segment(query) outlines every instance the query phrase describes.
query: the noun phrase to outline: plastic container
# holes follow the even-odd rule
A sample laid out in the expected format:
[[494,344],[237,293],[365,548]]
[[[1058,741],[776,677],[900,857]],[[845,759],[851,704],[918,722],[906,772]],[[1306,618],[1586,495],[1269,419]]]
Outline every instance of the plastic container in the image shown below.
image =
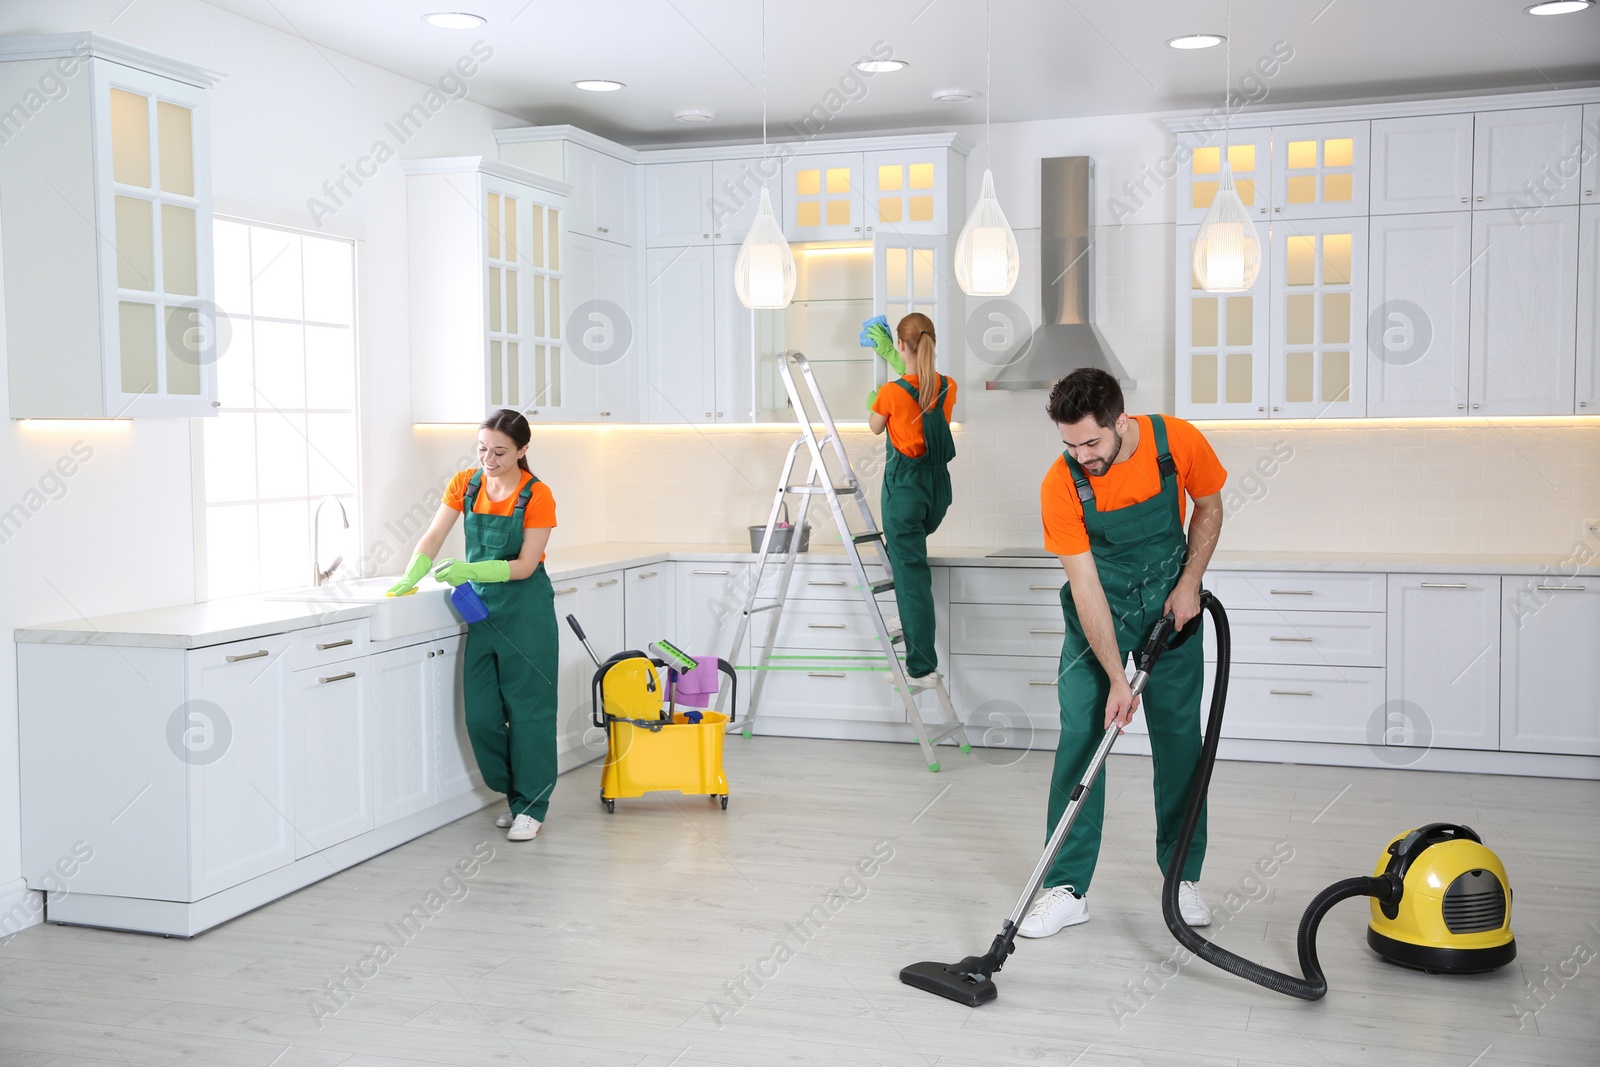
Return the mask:
[[[788,552],[790,547],[790,539],[794,532],[794,527],[788,523],[787,502],[782,505],[780,525],[774,529],[770,552]],[[752,552],[760,552],[766,526],[762,524],[748,527]],[[809,536],[811,527],[807,525],[801,529],[797,552],[807,552],[809,545]]]
[[471,624],[483,621],[489,617],[488,608],[469,582],[464,582],[452,589],[450,596],[451,603],[466,623]]
[[[601,794],[609,811],[614,809],[614,799],[639,797],[654,791],[676,791],[686,795],[708,795],[720,800],[725,809],[729,787],[723,769],[723,745],[729,717],[713,711],[675,713],[671,721],[651,730],[632,721],[613,719],[608,723],[609,745],[601,782]],[[689,715],[697,715],[700,722],[692,722]]]

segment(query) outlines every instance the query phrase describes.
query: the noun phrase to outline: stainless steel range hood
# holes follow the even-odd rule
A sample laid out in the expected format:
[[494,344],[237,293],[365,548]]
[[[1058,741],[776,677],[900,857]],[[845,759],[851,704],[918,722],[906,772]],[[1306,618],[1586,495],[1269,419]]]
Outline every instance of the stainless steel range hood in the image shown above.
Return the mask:
[[1134,389],[1136,383],[1130,378],[1093,321],[1094,291],[1094,230],[1093,225],[1094,161],[1086,156],[1044,158],[1041,162],[1041,296],[1042,322],[1012,360],[986,385],[986,389],[1017,390],[1050,389],[1057,380],[1076,369],[1092,366],[1107,371],[1119,379],[1125,391]]

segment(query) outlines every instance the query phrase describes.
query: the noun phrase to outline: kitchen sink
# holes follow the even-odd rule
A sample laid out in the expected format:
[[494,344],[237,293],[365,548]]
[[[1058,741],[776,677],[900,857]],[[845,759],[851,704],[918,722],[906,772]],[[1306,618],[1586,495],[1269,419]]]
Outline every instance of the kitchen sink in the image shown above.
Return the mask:
[[415,593],[402,597],[386,597],[385,592],[397,579],[392,576],[334,581],[319,587],[309,587],[266,595],[265,600],[337,607],[370,606],[370,637],[375,640],[387,640],[460,626],[462,622],[449,603],[449,586],[441,584],[421,585]]

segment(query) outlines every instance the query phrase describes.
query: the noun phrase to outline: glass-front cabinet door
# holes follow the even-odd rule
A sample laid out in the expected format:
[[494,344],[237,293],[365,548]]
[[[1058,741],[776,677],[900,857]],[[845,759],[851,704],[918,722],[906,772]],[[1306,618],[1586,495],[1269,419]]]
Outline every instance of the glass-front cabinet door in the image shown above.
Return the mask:
[[[1180,184],[1176,197],[1177,221],[1181,223],[1201,223],[1220,186],[1225,137],[1222,130],[1207,132],[1190,132],[1179,135],[1181,143],[1188,148],[1188,159],[1180,168]],[[1247,212],[1254,218],[1266,219],[1270,192],[1271,131],[1267,129],[1231,130],[1226,139],[1226,157],[1231,166],[1236,190]],[[1135,213],[1150,201],[1132,199],[1131,194],[1122,202]]]
[[943,149],[869,152],[864,157],[867,233],[944,235],[947,231],[947,151]]
[[1368,252],[1368,220],[1364,217],[1296,222],[1278,221],[1272,226],[1271,289],[1271,416],[1277,418],[1358,417],[1366,413],[1366,312]]
[[1267,338],[1269,281],[1274,250],[1270,247],[1267,223],[1255,225],[1262,252],[1262,267],[1253,289],[1235,293],[1204,292],[1191,267],[1198,225],[1177,225],[1175,255],[1179,264],[1175,322],[1176,354],[1175,413],[1186,419],[1265,418],[1267,414],[1268,377]]
[[524,411],[529,418],[554,415],[564,404],[561,231],[561,209],[537,199],[531,189],[488,175],[483,180],[483,209],[485,241],[484,282],[487,400],[491,407],[509,407]]
[[196,416],[213,414],[215,393],[214,363],[219,354],[217,313],[212,303],[213,281],[208,155],[206,143],[207,95],[203,89],[99,59],[93,63],[95,106],[98,229],[103,238],[99,249],[106,415]]
[[784,231],[789,241],[865,240],[864,156],[859,152],[828,155],[798,155],[785,160],[783,197]]
[[1366,215],[1368,211],[1370,123],[1363,121],[1273,128],[1273,218],[1300,219]]

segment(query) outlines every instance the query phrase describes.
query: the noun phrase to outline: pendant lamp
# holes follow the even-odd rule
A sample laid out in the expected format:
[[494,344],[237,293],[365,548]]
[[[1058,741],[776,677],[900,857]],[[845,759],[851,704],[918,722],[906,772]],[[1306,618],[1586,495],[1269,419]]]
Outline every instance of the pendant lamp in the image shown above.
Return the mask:
[[[1018,277],[1020,261],[1016,239],[995,196],[991,170],[986,167],[979,197],[958,238],[954,252],[954,271],[958,284],[964,293],[971,296],[1004,296],[1012,293]],[[990,157],[989,139],[990,57],[993,31],[989,28],[990,8],[986,2],[986,79],[985,106],[986,163]]]
[[1219,188],[1200,226],[1194,242],[1192,265],[1194,277],[1201,289],[1210,292],[1238,292],[1251,289],[1257,280],[1261,263],[1261,250],[1255,227],[1235,189],[1228,155],[1231,109],[1229,97],[1231,80],[1231,2],[1228,8],[1224,97],[1225,133],[1221,156]]
[[[797,284],[797,270],[793,254],[773,213],[768,189],[764,185],[760,190],[757,213],[739,251],[734,268],[735,290],[745,308],[775,310],[786,308],[792,301]],[[765,4],[763,0],[761,30],[762,66],[762,103],[763,159],[766,159],[766,63]]]

